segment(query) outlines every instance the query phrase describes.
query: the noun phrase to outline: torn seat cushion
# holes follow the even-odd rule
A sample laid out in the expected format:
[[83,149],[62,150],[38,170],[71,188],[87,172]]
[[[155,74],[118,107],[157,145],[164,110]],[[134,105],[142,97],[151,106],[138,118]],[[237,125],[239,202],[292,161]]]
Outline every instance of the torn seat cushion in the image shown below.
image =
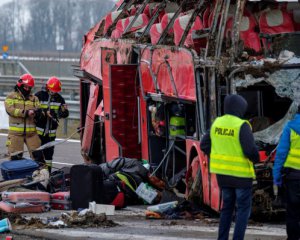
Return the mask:
[[114,11],[107,14],[105,18],[105,22],[104,33],[107,33],[108,28],[111,26],[114,21],[119,15],[122,11],[121,10],[119,11]]
[[[149,19],[155,14],[159,7],[159,3],[150,3],[148,4],[147,4],[143,12],[143,14],[145,14]],[[162,18],[165,13],[165,11],[164,10],[159,13],[158,21],[154,23],[160,22]]]
[[[191,14],[187,15],[185,15],[177,18],[174,23],[174,44],[178,46],[185,30],[185,29],[187,26],[191,17]],[[190,29],[185,41],[184,45],[188,47],[191,47],[193,44],[192,35],[192,31],[196,30],[200,30],[203,29],[203,24],[199,16],[197,16],[195,21],[192,25],[191,29]]]
[[294,32],[294,25],[291,17],[289,13],[283,10],[279,9],[273,9],[269,11],[262,13],[262,14],[259,19],[259,23],[260,31],[261,33],[270,34],[278,34],[283,33]]
[[[240,38],[244,43],[244,47],[248,49],[251,49],[257,52],[261,51],[261,47],[259,35],[256,31],[255,33],[255,28],[257,25],[255,18],[251,15],[246,14],[248,15],[243,16],[241,21],[240,28]],[[227,22],[226,27],[226,38],[231,38],[233,22],[233,17],[230,17]]]
[[150,30],[150,36],[152,45],[158,44],[157,43],[160,37],[162,32],[162,28],[161,23],[156,23],[158,24],[153,24]]
[[[161,24],[162,29],[165,29],[170,21],[174,15],[174,13],[168,13],[166,14],[162,17]],[[170,28],[169,33],[173,33],[173,28]]]
[[[142,28],[148,24],[149,20],[149,18],[144,14],[140,14],[137,18],[136,20],[129,31],[130,32],[135,31]],[[124,18],[119,20],[116,26],[116,28],[118,35],[123,34],[127,27],[134,18],[134,16],[129,16],[131,17]],[[120,35],[119,37],[121,37]]]

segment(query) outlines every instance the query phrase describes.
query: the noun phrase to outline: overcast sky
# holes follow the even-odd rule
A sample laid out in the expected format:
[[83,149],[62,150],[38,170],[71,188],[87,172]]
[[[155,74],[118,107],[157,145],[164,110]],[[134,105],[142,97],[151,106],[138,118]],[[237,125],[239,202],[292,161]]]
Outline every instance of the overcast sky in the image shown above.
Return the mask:
[[0,5],[2,5],[8,2],[14,1],[12,0],[0,0]]

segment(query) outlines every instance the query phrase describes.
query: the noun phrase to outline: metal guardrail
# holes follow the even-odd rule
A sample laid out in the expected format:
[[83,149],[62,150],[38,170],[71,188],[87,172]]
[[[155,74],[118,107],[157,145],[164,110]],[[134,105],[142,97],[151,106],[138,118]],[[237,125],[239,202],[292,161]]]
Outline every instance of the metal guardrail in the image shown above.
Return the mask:
[[[79,106],[80,106],[79,101],[77,101],[67,100],[66,102],[68,106],[69,114],[68,120],[69,119],[74,120],[78,120],[80,119],[80,115]],[[0,101],[3,101],[4,102],[6,97],[4,96],[0,96]]]
[[[79,82],[78,78],[73,78],[63,77],[58,78],[61,80],[63,89],[63,92],[69,91],[73,91],[75,93],[79,93]],[[6,75],[4,76],[0,76],[0,84],[1,90],[6,87],[14,87],[19,77],[20,76],[16,76]],[[35,77],[35,88],[33,89],[38,89],[42,87],[47,81],[50,78],[45,76],[46,77],[41,76],[43,77]]]
[[[62,77],[60,79],[62,83],[62,90],[61,94],[65,99],[68,106],[69,112],[70,113],[68,119],[77,120],[81,119],[80,118],[80,113],[79,106],[80,108],[79,97],[79,82],[78,78],[74,78]],[[17,80],[19,76],[14,76],[6,75],[4,76],[0,76],[0,101],[4,101],[8,93],[11,92],[16,84],[16,80]],[[33,90],[35,92],[39,91],[44,84],[45,84],[49,77],[35,77],[35,86]]]

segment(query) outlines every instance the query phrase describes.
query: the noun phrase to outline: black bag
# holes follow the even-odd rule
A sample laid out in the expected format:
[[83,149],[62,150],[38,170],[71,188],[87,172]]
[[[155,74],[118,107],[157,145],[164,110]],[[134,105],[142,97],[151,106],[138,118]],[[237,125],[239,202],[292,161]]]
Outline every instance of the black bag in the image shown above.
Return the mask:
[[138,185],[135,180],[131,175],[121,171],[119,171],[115,173],[111,175],[110,175],[109,179],[112,179],[117,182],[120,182],[119,186],[121,190],[124,194],[125,198],[125,204],[128,205],[132,205],[141,203],[141,201],[135,191],[137,189]]
[[120,181],[116,181],[116,180],[112,178],[108,178],[103,181],[103,189],[105,193],[103,197],[104,199],[104,203],[106,204],[113,205],[118,209],[126,207],[125,195],[123,191],[122,191],[124,183],[123,183]]
[[95,201],[97,203],[103,203],[103,173],[101,168],[96,165],[93,164],[89,165],[75,165],[71,167],[71,173],[70,171],[71,179],[70,192],[70,196],[72,203],[72,209],[76,210],[80,208],[88,208],[89,202]]
[[64,167],[60,169],[55,171],[50,174],[48,189],[49,192],[52,193],[69,191],[70,187],[70,168],[68,167]]

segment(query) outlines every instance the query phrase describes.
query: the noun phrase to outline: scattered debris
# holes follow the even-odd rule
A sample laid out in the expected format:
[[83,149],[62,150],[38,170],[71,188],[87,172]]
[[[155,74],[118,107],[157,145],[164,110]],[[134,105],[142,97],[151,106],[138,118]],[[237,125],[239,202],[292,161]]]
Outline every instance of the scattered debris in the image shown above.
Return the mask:
[[14,229],[20,230],[23,229],[31,229],[54,228],[71,228],[78,227],[82,228],[99,227],[105,227],[103,228],[114,227],[118,225],[118,224],[110,220],[108,220],[105,214],[95,214],[90,211],[86,211],[86,213],[80,216],[78,212],[74,211],[69,212],[62,213],[60,217],[36,218],[38,217],[24,217],[18,214],[11,214],[1,213],[2,217],[8,217]]

